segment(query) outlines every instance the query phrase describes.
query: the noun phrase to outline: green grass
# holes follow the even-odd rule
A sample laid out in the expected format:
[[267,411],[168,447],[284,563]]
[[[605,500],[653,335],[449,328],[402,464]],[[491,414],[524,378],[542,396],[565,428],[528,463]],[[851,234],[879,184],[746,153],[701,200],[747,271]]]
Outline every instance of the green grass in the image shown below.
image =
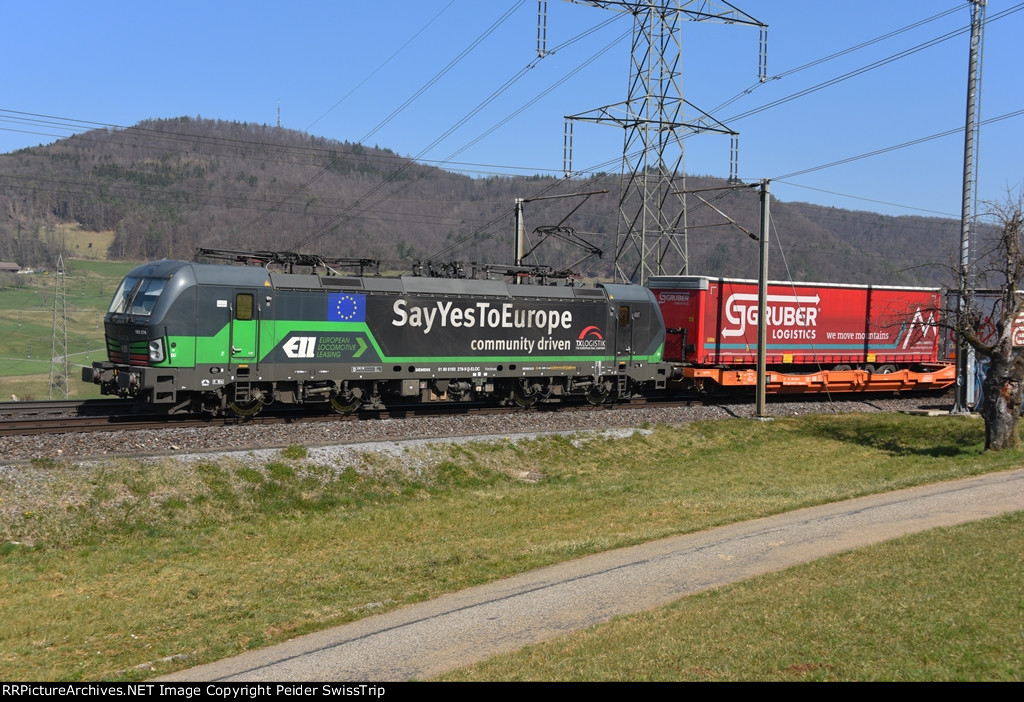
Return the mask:
[[[5,679],[91,679],[145,676],[135,665],[184,653],[192,665],[580,555],[855,496],[1015,467],[1021,462],[1020,452],[983,453],[983,425],[974,419],[877,415],[796,417],[768,423],[734,420],[655,428],[623,439],[552,437],[536,441],[480,443],[411,452],[400,458],[368,452],[352,465],[317,465],[304,456],[301,447],[287,447],[264,466],[242,461],[183,465],[169,459],[150,463],[124,461],[83,468],[42,461],[0,479],[0,675]],[[157,665],[160,672],[186,664]]]
[[1024,564],[1024,512],[951,528],[930,531],[832,557],[686,598],[670,606],[624,618],[442,676],[440,680],[545,681],[611,680],[628,681],[849,681],[1024,680],[1024,593],[1020,577]]
[[[0,325],[5,331],[0,337],[0,401],[9,400],[12,393],[22,400],[47,398],[54,323],[53,305],[57,279],[52,272],[47,274],[19,275],[4,275],[0,281]],[[70,366],[68,385],[73,397],[99,397],[98,386],[81,383],[79,368],[105,358],[103,317],[120,280],[136,263],[68,259],[66,263],[65,294],[67,317],[67,349]]]
[[64,242],[64,247],[68,254],[65,258],[71,257],[84,263],[86,259],[95,260],[101,264],[105,263],[108,251],[115,238],[115,231],[95,232],[81,229],[77,224],[65,224],[60,226]]

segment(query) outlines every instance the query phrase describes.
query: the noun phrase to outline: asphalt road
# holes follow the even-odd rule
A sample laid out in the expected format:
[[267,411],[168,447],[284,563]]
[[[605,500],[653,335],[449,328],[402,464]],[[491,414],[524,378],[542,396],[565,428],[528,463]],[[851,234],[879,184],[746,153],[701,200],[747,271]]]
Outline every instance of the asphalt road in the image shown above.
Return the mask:
[[953,525],[1024,509],[1024,469],[897,491],[797,511],[585,557],[455,593],[160,678],[165,681],[395,681],[427,677],[590,626],[619,615],[650,609],[701,591],[840,552],[936,527]]

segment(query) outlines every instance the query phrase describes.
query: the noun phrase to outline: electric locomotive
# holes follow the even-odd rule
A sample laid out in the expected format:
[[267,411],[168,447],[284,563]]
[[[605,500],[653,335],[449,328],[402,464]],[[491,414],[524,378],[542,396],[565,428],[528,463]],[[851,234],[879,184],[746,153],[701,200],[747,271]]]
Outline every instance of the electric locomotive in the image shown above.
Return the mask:
[[206,264],[165,260],[140,265],[125,277],[104,318],[108,360],[82,369],[82,380],[100,385],[102,394],[136,399],[140,406],[165,412],[252,415],[269,403],[322,405],[344,414],[360,408],[383,409],[392,401],[448,402],[486,400],[523,406],[577,396],[593,403],[664,390],[673,368],[661,362],[666,333],[659,306],[650,290],[640,286],[607,284],[590,288],[562,285],[510,284],[505,281],[411,276],[397,277],[281,272],[263,266]]

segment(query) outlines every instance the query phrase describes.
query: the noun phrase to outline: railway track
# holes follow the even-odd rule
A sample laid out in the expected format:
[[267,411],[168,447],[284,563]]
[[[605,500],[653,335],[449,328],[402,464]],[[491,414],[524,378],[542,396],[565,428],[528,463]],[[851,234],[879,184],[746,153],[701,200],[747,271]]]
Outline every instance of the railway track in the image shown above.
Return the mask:
[[[83,401],[40,401],[20,403],[0,403],[0,437],[26,435],[125,431],[176,428],[254,426],[308,422],[337,422],[449,415],[457,416],[520,413],[528,411],[541,413],[569,409],[576,411],[611,409],[614,405],[595,407],[588,405],[556,405],[537,407],[527,410],[517,407],[500,407],[479,403],[397,405],[381,411],[366,410],[347,415],[291,407],[266,409],[258,415],[245,418],[236,417],[174,416],[136,413],[132,401],[87,400]],[[644,401],[620,403],[622,407],[647,405]]]
[[98,399],[88,400],[54,400],[34,401],[0,402],[0,421],[14,419],[37,417],[95,416],[108,416],[118,413],[126,414],[131,413],[133,402],[124,400]]
[[295,412],[280,411],[244,420],[232,417],[216,418],[193,416],[169,416],[136,412],[134,402],[121,400],[117,401],[89,400],[80,402],[64,401],[0,404],[0,436],[95,432],[100,431],[123,431],[236,425],[242,422],[259,424],[296,421]]
[[[439,416],[477,416],[533,413],[543,420],[543,415],[555,412],[603,412],[642,407],[656,407],[665,408],[721,405],[743,403],[744,399],[732,396],[714,398],[642,399],[598,405],[561,403],[535,406],[529,409],[478,403],[397,405],[381,411],[366,410],[343,416],[326,411],[318,412],[293,407],[267,408],[261,414],[246,418],[230,416],[224,417],[172,416],[137,413],[133,402],[124,400],[44,401],[0,403],[0,437],[54,434],[218,427],[259,426],[313,422],[343,422]],[[914,399],[941,404],[943,393]],[[787,402],[813,402],[808,398],[787,398]],[[859,400],[877,399],[863,396]]]

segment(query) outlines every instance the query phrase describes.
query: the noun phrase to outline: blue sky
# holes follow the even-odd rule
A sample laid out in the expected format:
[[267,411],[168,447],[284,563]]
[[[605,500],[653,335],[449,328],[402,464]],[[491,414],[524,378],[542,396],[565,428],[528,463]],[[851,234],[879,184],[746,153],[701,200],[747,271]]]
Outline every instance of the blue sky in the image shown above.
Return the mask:
[[[279,105],[283,126],[345,141],[358,141],[473,174],[562,173],[564,118],[626,99],[631,22],[621,13],[555,0],[547,4],[547,47],[558,51],[537,60],[537,1],[423,0],[303,2],[178,2],[173,4],[129,2],[6,2],[0,130],[0,153],[49,142],[95,123],[127,127],[143,119],[188,116],[275,124]],[[758,32],[755,28],[689,22],[683,28],[685,98],[740,133],[739,174],[748,181],[771,178],[775,197],[887,213],[960,217],[963,132],[842,165],[784,176],[964,127],[968,44],[967,32],[769,109],[758,109],[967,27],[971,13],[965,0],[898,0],[845,3],[817,0],[734,0],[736,6],[768,25],[768,82],[758,85]],[[1024,10],[996,16],[1024,5],[1016,0],[988,0],[981,119],[993,119],[1023,110]],[[998,200],[1024,183],[1024,114],[984,125],[979,150],[981,200]],[[574,131],[574,170],[620,170],[622,129],[577,122]],[[729,140],[716,134],[687,139],[686,167],[689,173],[728,176]],[[791,70],[947,11],[944,16],[870,46],[797,72]],[[36,120],[18,112],[58,119]]]

